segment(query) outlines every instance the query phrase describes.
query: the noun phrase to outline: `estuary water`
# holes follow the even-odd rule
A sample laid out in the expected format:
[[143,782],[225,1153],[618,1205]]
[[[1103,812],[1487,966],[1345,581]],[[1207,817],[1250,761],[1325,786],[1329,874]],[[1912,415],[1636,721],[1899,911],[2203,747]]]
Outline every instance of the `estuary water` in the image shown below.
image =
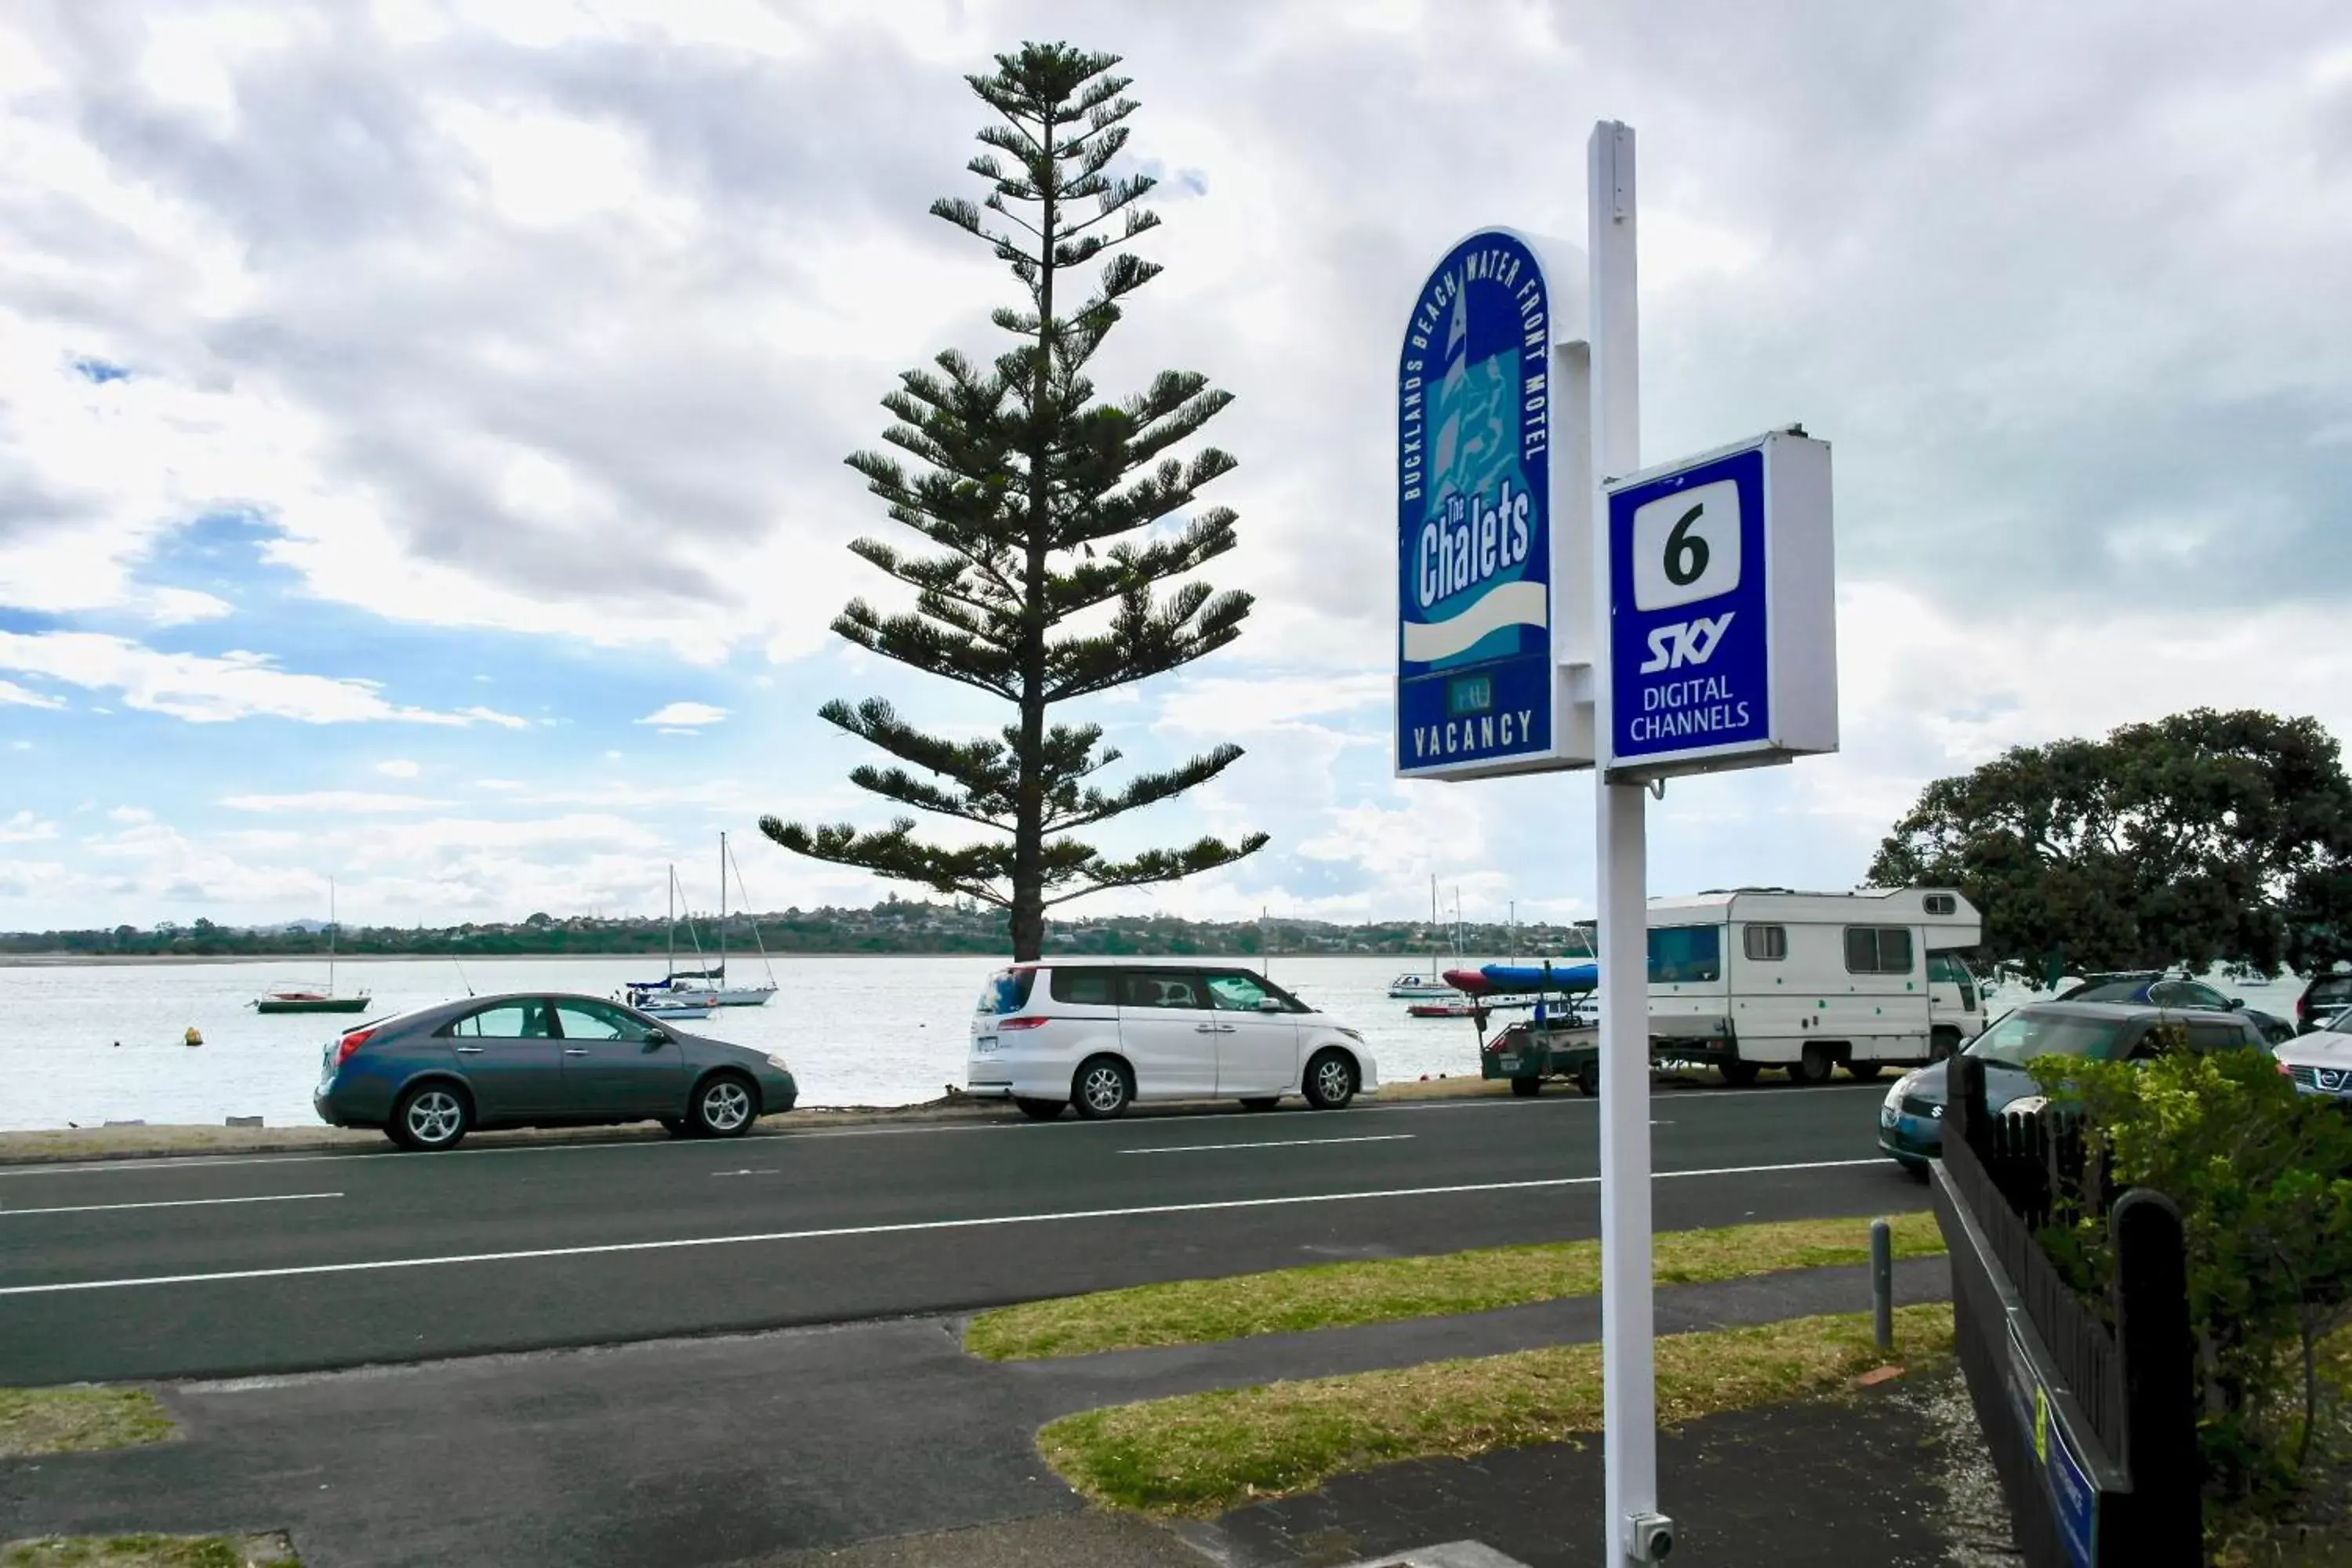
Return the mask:
[[[281,981],[323,985],[325,968],[277,962],[0,965],[0,1130],[91,1126],[115,1121],[218,1125],[229,1116],[261,1116],[268,1125],[316,1125],[310,1101],[325,1041],[361,1020],[477,993],[539,989],[607,995],[626,981],[660,973],[658,958],[476,960],[461,966],[445,958],[347,962],[337,967],[339,988],[373,994],[368,1015],[259,1016],[247,1002]],[[780,993],[762,1008],[730,1008],[684,1028],[786,1057],[810,1106],[894,1106],[929,1100],[963,1081],[969,1020],[983,979],[1003,961],[973,955],[799,955],[772,961]],[[1428,963],[1387,956],[1274,957],[1271,976],[1307,1002],[1363,1033],[1385,1080],[1477,1073],[1475,1031],[1467,1019],[1413,1020],[1385,993],[1391,977]],[[2213,982],[2255,1007],[2290,1016],[2300,980],[2237,983]],[[737,980],[761,978],[757,959],[730,963]],[[1995,1013],[2029,997],[2018,991],[1994,999]],[[198,1049],[182,1044],[192,1025],[205,1041]]]

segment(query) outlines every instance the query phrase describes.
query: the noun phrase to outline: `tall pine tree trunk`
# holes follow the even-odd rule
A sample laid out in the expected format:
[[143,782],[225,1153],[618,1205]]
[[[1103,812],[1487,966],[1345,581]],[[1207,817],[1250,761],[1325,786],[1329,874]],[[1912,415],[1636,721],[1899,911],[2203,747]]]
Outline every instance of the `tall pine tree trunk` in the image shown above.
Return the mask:
[[[1043,739],[1045,706],[1045,619],[1042,610],[1050,535],[1048,474],[1050,455],[1042,438],[1029,446],[1029,510],[1024,591],[1028,608],[1022,653],[1023,676],[1014,847],[1013,897],[1008,917],[1015,962],[1034,961],[1041,956],[1045,931],[1043,876],[1044,795]],[[1044,408],[1052,394],[1055,258],[1050,237],[1041,247],[1037,359],[1033,370],[1032,411]],[[1050,185],[1042,192],[1042,232],[1049,237],[1056,232],[1056,199]],[[1044,145],[1053,147],[1056,123],[1049,111],[1041,121]]]

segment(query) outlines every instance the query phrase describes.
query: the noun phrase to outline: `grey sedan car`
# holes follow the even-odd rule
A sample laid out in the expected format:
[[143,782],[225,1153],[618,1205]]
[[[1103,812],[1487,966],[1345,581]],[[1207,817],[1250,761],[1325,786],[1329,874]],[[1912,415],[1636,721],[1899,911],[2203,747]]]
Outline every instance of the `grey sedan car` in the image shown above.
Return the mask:
[[514,994],[450,1002],[360,1026],[328,1042],[313,1104],[320,1119],[334,1126],[379,1128],[404,1149],[434,1151],[453,1148],[474,1128],[579,1125],[655,1120],[677,1136],[730,1137],[745,1132],[759,1117],[791,1110],[798,1090],[782,1058],[689,1034],[613,1001],[564,994]]

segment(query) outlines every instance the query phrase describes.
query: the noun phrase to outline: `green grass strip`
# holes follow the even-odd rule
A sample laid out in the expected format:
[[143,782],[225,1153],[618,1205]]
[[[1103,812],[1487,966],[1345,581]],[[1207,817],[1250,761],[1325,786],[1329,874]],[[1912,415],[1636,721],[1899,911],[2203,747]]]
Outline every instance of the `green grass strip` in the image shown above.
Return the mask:
[[300,1568],[282,1537],[172,1536],[144,1535],[39,1538],[0,1546],[0,1568]]
[[175,1424],[152,1394],[139,1389],[100,1387],[64,1387],[23,1390],[0,1388],[0,1458],[92,1451],[165,1441],[176,1434]]
[[[1212,1516],[1252,1501],[1307,1490],[1339,1474],[1413,1458],[1473,1456],[1594,1434],[1602,1425],[1601,1347],[1584,1344],[1358,1374],[1195,1394],[1091,1411],[1055,1420],[1039,1433],[1039,1451],[1073,1487],[1094,1500],[1155,1515]],[[1874,1348],[1869,1316],[1856,1313],[1660,1338],[1656,1342],[1656,1395],[1660,1424],[1673,1426],[1708,1415],[1826,1393],[1886,1363]],[[1900,1308],[1895,1314],[1897,1351],[1910,1363],[1948,1352],[1952,1331],[1948,1305]]]
[[[1112,1350],[1202,1343],[1254,1336],[1485,1310],[1600,1292],[1600,1243],[1582,1241],[1472,1250],[1444,1255],[1332,1263],[1221,1279],[1175,1281],[1034,1302],[981,1313],[966,1328],[966,1349],[990,1361],[1070,1356]],[[1654,1277],[1659,1284],[1700,1283],[1809,1268],[1868,1262],[1868,1218],[1780,1222],[1661,1234],[1654,1237]],[[1939,1255],[1945,1249],[1935,1218],[1925,1212],[1891,1216],[1892,1241],[1897,1258]]]

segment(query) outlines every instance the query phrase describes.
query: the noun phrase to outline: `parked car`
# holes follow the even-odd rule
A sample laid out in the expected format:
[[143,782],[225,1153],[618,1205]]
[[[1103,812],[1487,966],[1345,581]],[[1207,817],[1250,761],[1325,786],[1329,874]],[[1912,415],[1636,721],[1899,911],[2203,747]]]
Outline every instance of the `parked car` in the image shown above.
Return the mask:
[[[2225,1011],[2173,1009],[2136,1003],[2075,1000],[2035,1004],[2018,1008],[1992,1025],[1961,1054],[1984,1061],[1988,1108],[1996,1110],[2041,1092],[2025,1064],[2037,1058],[2057,1054],[2099,1060],[2128,1060],[2153,1054],[2160,1046],[2149,1037],[2162,1026],[2179,1028],[2192,1050],[2267,1048],[2258,1026],[2241,1014]],[[1927,1163],[1941,1152],[1941,1123],[1948,1100],[1949,1061],[1920,1068],[1899,1079],[1888,1091],[1879,1114],[1878,1147],[1907,1169],[1924,1175]]]
[[2352,973],[2330,973],[2314,975],[2296,1002],[2296,1018],[2302,1033],[2323,1028],[2352,1005]]
[[795,1081],[783,1058],[690,1034],[612,1001],[569,994],[512,994],[446,1003],[358,1026],[328,1043],[313,1102],[320,1118],[334,1126],[379,1128],[404,1149],[450,1150],[476,1128],[599,1124],[652,1119],[678,1136],[733,1137],[746,1131],[759,1117],[791,1110],[798,1094]]
[[2273,1047],[2280,1072],[2291,1078],[2298,1089],[2305,1093],[2327,1096],[2352,1105],[2352,1009],[2339,1009],[2323,1026]]
[[2060,993],[2053,1000],[2141,1003],[2162,1007],[2236,1012],[2252,1021],[2268,1044],[2292,1038],[2299,1031],[2294,1024],[2279,1016],[2248,1007],[2242,999],[2228,997],[2211,986],[2185,975],[2157,971],[2094,975]]
[[1071,1104],[1087,1119],[1116,1118],[1137,1101],[1232,1097],[1252,1110],[1271,1109],[1286,1094],[1298,1093],[1316,1109],[1338,1109],[1378,1089],[1376,1065],[1360,1034],[1315,1011],[1262,975],[1236,965],[1059,958],[998,971],[982,988],[971,1023],[966,1088],[975,1097],[1010,1098],[1030,1117],[1049,1121]]

